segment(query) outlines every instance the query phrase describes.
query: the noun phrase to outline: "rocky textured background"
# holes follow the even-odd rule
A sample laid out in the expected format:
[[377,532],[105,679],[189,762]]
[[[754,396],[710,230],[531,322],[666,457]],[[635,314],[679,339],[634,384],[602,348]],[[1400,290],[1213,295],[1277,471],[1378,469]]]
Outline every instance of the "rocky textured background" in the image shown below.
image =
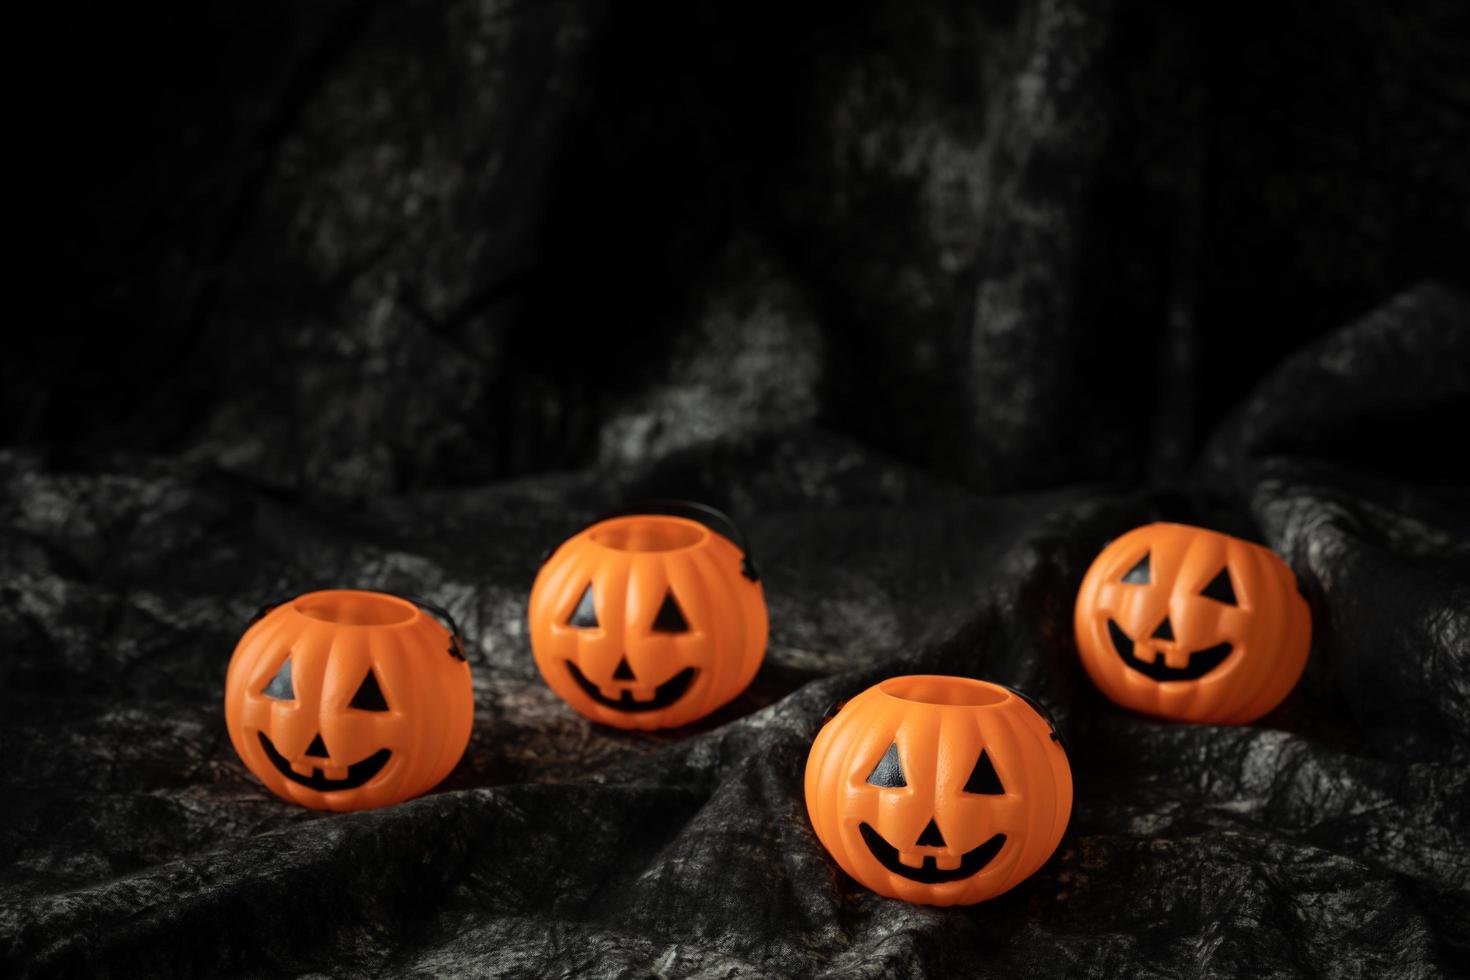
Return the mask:
[[[358,2],[206,4],[182,11],[66,8],[29,34],[44,66],[22,107],[40,271],[20,285],[41,298],[0,361],[0,962],[27,975],[326,975],[1408,977],[1463,976],[1470,954],[1470,410],[1470,21],[1455,2],[1236,5],[1205,14],[1120,2],[803,4]],[[807,827],[799,787],[805,753],[826,706],[891,673],[967,673],[1022,687],[1056,712],[1071,750],[1078,799],[1067,838],[1038,876],[993,903],[942,911],[877,899],[837,872]],[[327,817],[277,802],[243,770],[224,735],[219,698],[233,640],[261,601],[326,583],[416,591],[450,607],[469,633],[478,715],[465,761],[433,795],[379,812]],[[693,730],[643,736],[590,727],[541,684],[525,643],[524,602],[541,551],[611,504],[669,494],[709,500],[740,516],[760,556],[773,622],[769,657],[749,693]],[[1070,603],[1087,563],[1109,537],[1159,517],[1205,523],[1266,542],[1288,558],[1314,611],[1315,644],[1306,677],[1280,710],[1242,729],[1168,725],[1115,710],[1088,686],[1070,640]]]

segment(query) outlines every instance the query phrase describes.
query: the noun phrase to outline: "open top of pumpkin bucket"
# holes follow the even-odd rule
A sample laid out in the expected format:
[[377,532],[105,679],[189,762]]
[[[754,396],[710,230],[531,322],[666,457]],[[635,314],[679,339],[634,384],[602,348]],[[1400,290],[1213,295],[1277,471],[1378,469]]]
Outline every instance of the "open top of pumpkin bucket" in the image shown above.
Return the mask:
[[396,596],[377,592],[346,589],[334,589],[308,593],[291,601],[292,608],[300,614],[312,619],[339,626],[361,626],[378,627],[399,625],[411,622],[420,615],[420,608],[411,602]]
[[742,530],[728,514],[710,505],[688,500],[659,499],[635,503],[605,514],[592,523],[589,537],[597,544],[620,551],[645,553],[671,551],[694,547],[705,542],[711,533],[718,534],[733,543],[741,551],[741,574],[752,582],[759,581],[759,573],[748,541]]
[[878,690],[889,697],[918,704],[963,707],[985,707],[1001,704],[1010,698],[1010,692],[1003,687],[971,678],[941,675],[910,675],[890,679],[879,683]]
[[706,540],[710,533],[703,525],[691,519],[667,515],[630,515],[607,519],[595,525],[589,532],[590,539],[600,546],[619,551],[641,553],[681,551],[695,546]]

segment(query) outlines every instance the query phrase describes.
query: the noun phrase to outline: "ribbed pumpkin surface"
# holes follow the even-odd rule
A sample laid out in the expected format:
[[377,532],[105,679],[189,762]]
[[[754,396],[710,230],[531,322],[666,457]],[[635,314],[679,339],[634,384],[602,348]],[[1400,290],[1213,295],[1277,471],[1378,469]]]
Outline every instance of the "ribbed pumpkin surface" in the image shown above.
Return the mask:
[[805,799],[815,833],[843,870],[865,886],[885,896],[932,905],[970,904],[1000,895],[1034,873],[1056,849],[1068,820],[1073,796],[1069,762],[1049,723],[1019,695],[1001,686],[967,678],[917,675],[887,679],[853,698],[821,729],[810,751],[805,774]]
[[225,704],[228,733],[241,759],[266,786],[283,798],[314,808],[343,811],[381,806],[417,796],[436,785],[454,768],[469,741],[474,707],[469,665],[450,654],[451,636],[443,625],[411,603],[395,596],[356,590],[313,592],[277,606],[247,629],[234,651],[227,675]]
[[617,517],[593,525],[563,543],[537,573],[527,613],[535,661],[547,684],[575,709],[595,721],[620,728],[656,729],[683,725],[704,716],[732,700],[748,686],[764,658],[769,624],[762,587],[741,574],[741,550],[728,539],[692,520],[658,514]]
[[1174,720],[1208,723],[1247,723],[1269,712],[1289,694],[1305,667],[1311,639],[1310,611],[1286,562],[1267,548],[1219,532],[1183,525],[1157,522],[1129,532],[1107,546],[1086,573],[1075,603],[1074,623],[1077,645],[1084,668],[1098,688],[1114,702],[1137,711]]

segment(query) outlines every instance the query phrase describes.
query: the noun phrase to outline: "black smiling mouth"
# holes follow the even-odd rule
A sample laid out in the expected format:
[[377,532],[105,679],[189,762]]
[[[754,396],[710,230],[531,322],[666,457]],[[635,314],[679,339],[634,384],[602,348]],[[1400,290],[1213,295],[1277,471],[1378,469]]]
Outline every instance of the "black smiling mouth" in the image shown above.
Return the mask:
[[573,678],[586,695],[602,706],[627,713],[647,712],[667,707],[682,698],[690,686],[697,672],[694,667],[687,667],[656,688],[654,697],[647,701],[635,701],[630,690],[623,690],[619,699],[612,699],[603,695],[597,685],[588,680],[575,663],[569,660],[566,664]]
[[938,868],[936,858],[932,855],[925,855],[921,868],[914,868],[903,864],[899,857],[899,852],[866,822],[860,822],[859,830],[871,853],[885,869],[907,879],[924,884],[940,884],[969,877],[977,873],[993,860],[1006,842],[1006,834],[998,833],[976,847],[964,853],[957,868],[948,870]]
[[391,755],[391,750],[384,748],[360,761],[349,766],[347,776],[340,780],[327,779],[320,768],[314,768],[310,776],[301,776],[292,769],[289,761],[278,752],[263,730],[257,733],[263,749],[274,766],[284,777],[298,784],[320,792],[328,792],[355,789],[365,784],[382,770]]
[[1155,650],[1153,662],[1142,661],[1133,656],[1134,642],[1118,625],[1113,619],[1108,618],[1109,633],[1116,651],[1126,666],[1156,681],[1185,681],[1199,679],[1213,670],[1226,660],[1233,651],[1233,645],[1227,642],[1191,652],[1187,667],[1175,668],[1166,665],[1163,651]]

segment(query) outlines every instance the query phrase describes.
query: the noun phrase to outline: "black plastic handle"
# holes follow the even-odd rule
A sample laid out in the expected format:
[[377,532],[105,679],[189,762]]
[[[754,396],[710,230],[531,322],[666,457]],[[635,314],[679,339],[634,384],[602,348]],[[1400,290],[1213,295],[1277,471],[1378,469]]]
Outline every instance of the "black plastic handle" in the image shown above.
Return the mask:
[[1059,728],[1051,712],[1033,697],[1013,686],[996,683],[996,686],[1002,687],[1019,697],[1038,713],[1051,729],[1051,740],[1055,742],[1066,752],[1066,745]]
[[[441,620],[452,635],[448,651],[451,656],[463,662],[467,661],[464,651],[464,642],[462,633],[452,614],[442,606],[416,596],[379,590],[362,590],[366,591],[377,591],[409,602]],[[252,616],[247,624],[247,628],[257,622],[272,610],[298,596],[279,600],[262,605]]]
[[709,505],[693,501],[672,499],[657,499],[628,505],[598,517],[593,524],[614,518],[649,514],[682,517],[694,520],[727,537],[740,549],[742,555],[741,574],[752,582],[759,582],[759,574],[748,540],[739,527],[729,515]]
[[464,643],[462,633],[452,614],[444,607],[419,597],[407,594],[387,593],[415,604],[426,612],[439,618],[450,632],[451,636],[450,646],[448,651],[451,656],[463,662],[468,661],[464,652]]

